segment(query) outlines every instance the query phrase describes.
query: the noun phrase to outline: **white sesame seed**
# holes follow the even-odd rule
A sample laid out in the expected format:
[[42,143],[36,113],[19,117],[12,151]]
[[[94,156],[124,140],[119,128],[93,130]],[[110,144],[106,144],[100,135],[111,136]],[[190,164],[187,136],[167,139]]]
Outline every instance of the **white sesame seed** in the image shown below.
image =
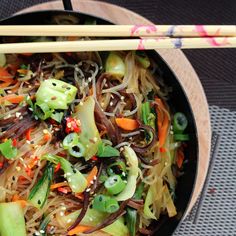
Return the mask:
[[125,172],[122,172],[122,176],[126,177],[124,176],[126,176]]
[[23,115],[22,117],[21,115],[19,119],[22,120],[23,119]]
[[62,210],[60,213],[60,216],[64,216],[64,212]]
[[40,236],[40,234],[37,230],[34,234],[35,235]]
[[65,208],[67,207],[63,206],[62,205],[61,210],[65,211],[67,209]]
[[110,106],[113,106],[113,102],[110,102]]
[[111,93],[111,97],[113,100],[114,97]]
[[68,178],[68,183],[70,183],[71,182],[71,178]]
[[83,106],[83,102],[82,101],[78,104],[82,106]]
[[16,112],[15,116],[18,118],[21,116],[21,112]]
[[18,166],[17,165],[15,169],[19,172],[21,169],[22,168]]
[[93,179],[96,180],[97,179],[97,175],[96,177],[95,175]]
[[87,188],[86,191],[86,192],[90,192],[91,188]]
[[43,131],[44,134],[47,134],[48,132],[47,128],[46,130],[45,128]]
[[8,89],[7,93],[10,94],[13,92],[9,90]]
[[30,144],[32,143],[28,140],[26,140],[27,145],[28,144]]
[[95,182],[91,181],[90,180],[90,184],[93,184]]
[[44,234],[46,232],[43,230],[38,231],[42,234]]
[[92,80],[92,78],[90,77],[88,77],[88,81],[91,82]]
[[73,220],[69,219],[68,218],[67,223],[69,223]]
[[31,111],[33,111],[33,109],[31,108],[27,108]]
[[124,100],[125,97],[123,96],[121,96],[121,100]]
[[99,138],[95,137],[93,138],[94,142],[97,142],[99,140],[97,139]]

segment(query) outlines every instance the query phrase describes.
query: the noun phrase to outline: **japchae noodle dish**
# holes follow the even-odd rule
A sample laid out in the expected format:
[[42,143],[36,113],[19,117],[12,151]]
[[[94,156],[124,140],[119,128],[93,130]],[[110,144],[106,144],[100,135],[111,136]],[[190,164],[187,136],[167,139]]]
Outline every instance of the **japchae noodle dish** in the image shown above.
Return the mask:
[[143,234],[149,235],[153,233],[150,224],[164,215],[171,217],[176,216],[175,197],[176,179],[183,172],[184,154],[184,147],[189,137],[185,130],[188,122],[184,114],[168,107],[168,97],[172,90],[166,87],[157,72],[158,66],[143,52],[128,51],[124,52],[117,52],[89,53],[27,54],[0,55],[0,236],[51,235],[98,235],[131,236]]

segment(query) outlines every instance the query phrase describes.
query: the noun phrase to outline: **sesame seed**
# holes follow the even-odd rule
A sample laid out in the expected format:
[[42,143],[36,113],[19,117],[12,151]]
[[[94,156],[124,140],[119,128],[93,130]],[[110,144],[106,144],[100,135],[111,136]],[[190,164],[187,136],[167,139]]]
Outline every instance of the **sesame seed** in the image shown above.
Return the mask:
[[7,93],[10,94],[13,92],[9,90],[8,89]]
[[26,140],[27,145],[28,144],[30,144],[32,143],[28,140]]
[[21,112],[16,112],[15,116],[18,118],[21,116]]
[[81,101],[79,105],[83,106],[83,102]]
[[21,169],[22,168],[18,166],[17,165],[15,169],[19,172]]
[[60,213],[60,216],[64,216],[64,212],[62,210]]
[[94,182],[92,181],[90,181],[90,184],[94,184]]
[[97,179],[97,175],[96,177],[95,175],[93,179],[96,180]]
[[34,234],[34,235],[39,236],[40,236],[40,234],[37,230]]
[[47,128],[46,130],[45,128],[43,131],[44,134],[47,134],[48,132]]
[[19,119],[22,120],[23,119],[23,115],[22,117],[21,115]]
[[89,76],[88,81],[91,82],[92,80],[91,76],[90,78]]
[[90,192],[91,188],[87,188],[86,191],[86,192]]
[[70,183],[71,182],[71,178],[68,178],[68,183]]
[[38,231],[42,234],[44,234],[46,232],[43,230]]
[[120,149],[120,151],[121,153],[124,149],[122,146]]
[[33,109],[31,108],[27,108],[31,111],[33,111]]
[[65,208],[67,207],[63,206],[62,205],[61,210],[65,211],[67,209]]
[[93,138],[94,142],[97,142],[99,140],[97,139],[99,138],[95,137]]
[[121,100],[123,101],[125,97],[123,96],[121,96]]
[[113,106],[113,102],[110,102],[110,106]]
[[73,220],[69,219],[68,218],[67,223],[69,223]]
[[124,176],[126,176],[125,172],[122,172],[122,176],[126,177]]
[[111,93],[111,97],[113,100],[114,97]]

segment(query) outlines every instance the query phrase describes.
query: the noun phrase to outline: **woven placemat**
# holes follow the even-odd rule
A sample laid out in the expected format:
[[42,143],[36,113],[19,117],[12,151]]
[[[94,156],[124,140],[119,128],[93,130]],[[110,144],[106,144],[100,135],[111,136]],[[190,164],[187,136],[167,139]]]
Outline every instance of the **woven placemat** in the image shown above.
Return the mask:
[[[179,227],[174,235],[177,236],[196,235],[203,236],[236,236],[236,186],[236,114],[236,95],[236,80],[235,76],[236,60],[236,55],[235,50],[231,49],[191,50],[185,51],[185,53],[197,72],[200,78],[206,93],[210,105],[211,118],[213,134],[212,145],[211,166],[207,180],[201,196],[192,211],[183,223]],[[236,20],[236,0],[228,0],[223,4],[221,0],[200,0],[196,1],[188,0],[183,0],[179,1],[173,0],[151,0],[147,1],[139,0],[107,0],[106,2],[113,3],[125,7],[138,13],[158,24],[197,24],[235,24]],[[6,17],[20,10],[29,6],[48,1],[46,0],[23,0],[19,1],[11,0],[1,0],[0,5],[0,18]]]

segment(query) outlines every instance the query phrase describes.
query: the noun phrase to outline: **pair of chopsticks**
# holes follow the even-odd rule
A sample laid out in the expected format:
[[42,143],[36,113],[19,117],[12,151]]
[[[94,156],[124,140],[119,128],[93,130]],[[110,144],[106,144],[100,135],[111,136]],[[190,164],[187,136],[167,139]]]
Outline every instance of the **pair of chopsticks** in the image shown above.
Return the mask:
[[[63,36],[68,37],[68,40],[74,39],[75,41],[38,42],[4,44],[0,44],[0,53],[23,53],[66,52],[95,51],[107,51],[130,50],[147,50],[163,48],[185,49],[202,48],[236,48],[236,25],[204,25],[206,26],[200,25],[36,25],[28,26],[24,25],[10,26],[0,26],[0,36]],[[90,37],[90,40],[79,40],[79,37]],[[109,39],[112,37],[119,37],[123,39]],[[91,39],[94,37],[102,37],[102,39]]]

